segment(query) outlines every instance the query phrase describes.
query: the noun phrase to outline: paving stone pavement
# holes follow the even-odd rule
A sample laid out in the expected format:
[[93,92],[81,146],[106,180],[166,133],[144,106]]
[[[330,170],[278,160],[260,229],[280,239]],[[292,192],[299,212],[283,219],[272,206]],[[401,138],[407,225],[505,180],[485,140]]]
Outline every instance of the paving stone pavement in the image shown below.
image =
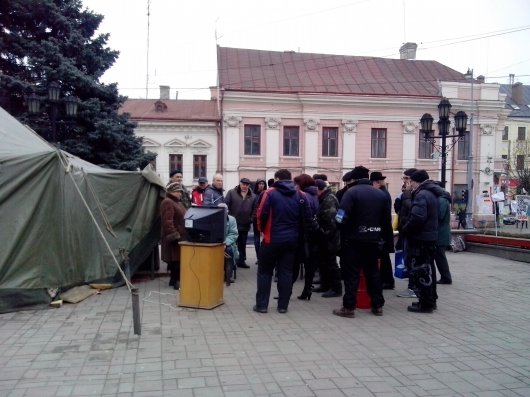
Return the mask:
[[255,256],[249,255],[250,269],[238,269],[236,282],[224,290],[225,304],[212,310],[192,309],[177,306],[178,293],[167,286],[168,277],[134,282],[140,291],[142,336],[134,336],[130,293],[125,287],[105,291],[77,304],[66,304],[58,309],[0,314],[0,396],[298,396],[530,396],[530,265],[483,255],[463,252],[448,253],[454,284],[438,286],[438,310],[432,314],[408,313],[405,308],[413,299],[396,297],[396,292],[406,288],[406,281],[397,280],[396,291],[385,291],[384,317],[373,316],[369,310],[357,310],[354,319],[336,317],[330,312],[341,305],[341,298],[323,298],[315,293],[310,301],[296,300],[303,287],[302,281],[296,282],[288,314],[280,314],[275,310],[274,285],[268,314],[253,313],[256,279]]

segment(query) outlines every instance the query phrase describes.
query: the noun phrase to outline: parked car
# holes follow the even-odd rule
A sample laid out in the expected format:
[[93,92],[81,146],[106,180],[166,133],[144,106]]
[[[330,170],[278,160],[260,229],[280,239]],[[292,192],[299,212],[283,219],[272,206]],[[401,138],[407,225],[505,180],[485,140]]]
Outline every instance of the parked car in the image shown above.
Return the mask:
[[506,225],[513,225],[517,223],[517,218],[514,216],[508,216],[503,218],[503,224]]

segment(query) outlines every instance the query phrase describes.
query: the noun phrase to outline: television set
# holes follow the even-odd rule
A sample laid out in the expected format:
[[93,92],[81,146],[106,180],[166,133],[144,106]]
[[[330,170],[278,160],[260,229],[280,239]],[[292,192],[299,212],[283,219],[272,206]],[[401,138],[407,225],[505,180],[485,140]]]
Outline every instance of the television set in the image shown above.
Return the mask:
[[193,206],[186,211],[184,218],[185,226],[187,232],[189,241],[197,243],[224,243],[225,237],[225,230],[227,219],[227,211],[225,207]]

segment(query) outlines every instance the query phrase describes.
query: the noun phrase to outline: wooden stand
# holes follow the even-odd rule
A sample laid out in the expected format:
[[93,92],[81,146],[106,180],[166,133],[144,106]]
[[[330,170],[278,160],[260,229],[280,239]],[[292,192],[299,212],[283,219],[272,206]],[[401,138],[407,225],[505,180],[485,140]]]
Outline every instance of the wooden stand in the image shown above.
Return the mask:
[[223,298],[224,266],[224,244],[218,244],[196,243],[184,241],[179,243],[181,246],[180,291],[179,306],[206,309],[212,309],[224,303]]

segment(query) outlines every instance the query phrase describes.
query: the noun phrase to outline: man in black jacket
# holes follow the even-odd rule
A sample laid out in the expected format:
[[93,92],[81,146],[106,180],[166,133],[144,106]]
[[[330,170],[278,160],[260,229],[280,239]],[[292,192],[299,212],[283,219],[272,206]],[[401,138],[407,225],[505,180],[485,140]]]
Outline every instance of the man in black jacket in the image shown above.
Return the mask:
[[392,234],[390,203],[387,197],[381,190],[373,188],[369,179],[369,170],[362,166],[357,166],[352,172],[353,185],[345,193],[341,201],[337,217],[341,234],[341,269],[344,282],[345,292],[343,299],[343,307],[333,310],[333,314],[343,317],[354,317],[354,310],[356,306],[356,297],[360,276],[361,269],[366,277],[368,293],[371,299],[372,313],[379,316],[383,314],[384,299],[379,275],[378,260],[382,249],[387,249],[393,245],[393,232]]
[[408,312],[431,313],[436,306],[436,288],[434,258],[436,243],[438,236],[438,200],[436,192],[442,189],[429,179],[428,173],[424,170],[418,170],[411,175],[412,203],[410,214],[400,229],[406,237],[407,243],[406,255],[410,265],[412,278],[419,301],[408,306]]

